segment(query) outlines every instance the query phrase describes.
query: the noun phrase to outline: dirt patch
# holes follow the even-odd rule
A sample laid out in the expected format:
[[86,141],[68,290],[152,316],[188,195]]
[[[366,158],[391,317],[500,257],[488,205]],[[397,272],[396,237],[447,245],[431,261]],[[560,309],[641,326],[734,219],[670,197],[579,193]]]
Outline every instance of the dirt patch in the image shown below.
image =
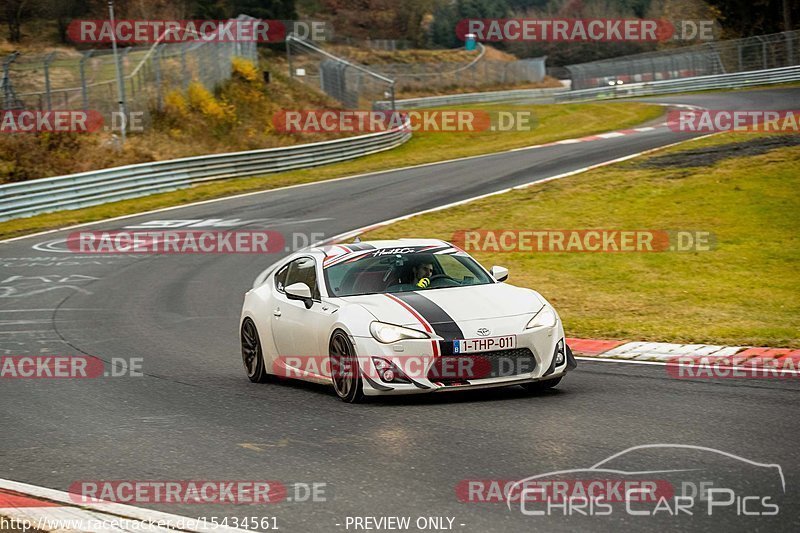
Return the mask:
[[775,149],[800,145],[800,135],[777,135],[759,137],[745,141],[688,150],[666,154],[640,161],[636,164],[636,168],[684,168],[710,166],[729,158],[759,155]]

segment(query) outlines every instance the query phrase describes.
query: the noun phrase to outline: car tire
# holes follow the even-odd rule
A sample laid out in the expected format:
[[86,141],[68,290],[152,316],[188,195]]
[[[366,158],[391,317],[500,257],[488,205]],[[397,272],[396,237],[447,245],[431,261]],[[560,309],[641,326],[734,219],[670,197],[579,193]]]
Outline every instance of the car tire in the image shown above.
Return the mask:
[[267,382],[269,376],[266,370],[263,357],[263,353],[257,329],[253,321],[248,317],[243,321],[240,334],[242,350],[242,357],[246,373],[251,382],[258,383],[262,383]]
[[358,403],[364,399],[363,386],[359,366],[354,347],[348,335],[343,330],[336,330],[331,337],[329,345],[329,353],[334,390],[341,400],[347,403]]
[[558,385],[562,381],[562,376],[557,378],[551,379],[527,383],[521,385],[527,392],[534,393],[544,391],[552,388]]

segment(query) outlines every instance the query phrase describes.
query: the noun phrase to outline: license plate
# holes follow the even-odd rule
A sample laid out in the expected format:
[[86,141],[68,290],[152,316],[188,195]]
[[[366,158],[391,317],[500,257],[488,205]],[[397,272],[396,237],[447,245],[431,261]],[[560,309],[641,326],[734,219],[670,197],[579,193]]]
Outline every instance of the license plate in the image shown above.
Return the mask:
[[470,353],[483,352],[497,350],[504,350],[516,348],[516,335],[506,335],[508,336],[491,337],[470,339],[458,340],[454,340],[454,353]]

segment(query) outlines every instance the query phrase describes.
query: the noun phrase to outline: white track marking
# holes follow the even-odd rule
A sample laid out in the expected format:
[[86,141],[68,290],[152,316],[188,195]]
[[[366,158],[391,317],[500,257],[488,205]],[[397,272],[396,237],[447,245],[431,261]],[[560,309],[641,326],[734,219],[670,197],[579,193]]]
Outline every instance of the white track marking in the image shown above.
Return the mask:
[[603,353],[604,356],[626,359],[649,360],[649,359],[666,360],[676,356],[716,356],[720,357],[731,356],[744,348],[740,346],[730,346],[695,344],[685,344],[642,342],[628,342]]

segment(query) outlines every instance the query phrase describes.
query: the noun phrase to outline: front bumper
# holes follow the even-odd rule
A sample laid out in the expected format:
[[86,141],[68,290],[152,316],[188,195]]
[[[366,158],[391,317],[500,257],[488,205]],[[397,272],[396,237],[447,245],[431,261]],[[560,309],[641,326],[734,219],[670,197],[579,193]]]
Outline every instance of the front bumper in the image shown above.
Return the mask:
[[[534,328],[517,333],[517,349],[474,354],[441,356],[437,354],[446,341],[441,339],[425,340],[406,340],[384,345],[371,337],[354,337],[353,341],[362,377],[364,394],[370,396],[416,394],[509,386],[559,378],[578,365],[567,346],[563,342],[564,360],[557,364],[555,354],[558,343],[565,340],[560,320],[555,326]],[[393,380],[385,380],[386,374],[376,368],[373,358],[389,362],[393,365]],[[476,372],[476,366],[466,361],[477,359],[481,361],[491,360],[492,372]],[[532,364],[519,364],[524,350],[532,360]],[[441,370],[443,359],[447,360],[451,372]],[[498,355],[502,352],[521,352],[516,354]],[[465,361],[464,367],[459,366],[459,361]],[[398,381],[398,375],[405,379]]]

